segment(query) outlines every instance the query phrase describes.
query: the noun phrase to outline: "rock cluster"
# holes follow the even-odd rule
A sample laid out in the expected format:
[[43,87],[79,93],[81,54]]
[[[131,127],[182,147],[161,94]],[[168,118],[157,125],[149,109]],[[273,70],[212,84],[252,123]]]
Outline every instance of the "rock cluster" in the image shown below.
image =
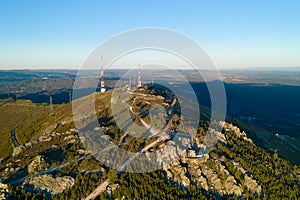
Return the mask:
[[[14,148],[12,155],[14,157],[25,151],[27,149],[32,147],[32,146],[37,144],[41,142],[48,142],[55,138],[56,137],[61,136],[65,136],[69,135],[77,139],[78,138],[71,134],[77,134],[78,132],[78,130],[73,128],[68,131],[64,132],[66,133],[52,132],[51,134],[45,135],[41,135],[38,140],[32,141]],[[76,141],[77,140],[73,140],[68,143],[75,143]]]
[[248,175],[249,174],[245,174],[244,177],[245,183],[244,183],[249,190],[250,191],[257,194],[261,194],[262,189],[261,187],[253,177]]
[[8,190],[8,185],[4,184],[0,182],[0,200],[5,200],[7,195],[9,191]]
[[[158,161],[162,166],[169,180],[185,187],[189,186],[192,182],[200,185],[204,190],[216,190],[219,194],[228,195],[233,194],[240,197],[243,195],[243,188],[236,178],[225,168],[224,160],[227,160],[233,164],[237,170],[241,171],[244,177],[244,186],[251,192],[259,194],[262,192],[261,187],[253,177],[247,173],[248,172],[237,163],[228,159],[224,155],[222,158],[212,158],[207,154],[201,155],[197,155],[197,151],[192,147],[187,149],[183,147],[188,146],[189,141],[181,138],[178,141],[170,141],[162,145],[160,149],[156,151]],[[233,131],[239,137],[252,142],[247,136],[245,132],[241,132],[239,128],[230,124],[224,123],[222,124],[227,131]],[[211,130],[218,138],[222,143],[227,143],[225,135],[217,130]],[[197,144],[198,148],[207,148],[202,144]],[[212,165],[216,167],[209,167]]]
[[40,192],[44,194],[49,197],[55,195],[62,193],[65,190],[73,186],[75,182],[75,181],[72,177],[68,176],[60,177],[55,178],[50,175],[41,175],[26,180],[22,185],[25,190],[32,192]]
[[44,157],[43,157],[39,155],[37,156],[36,156],[32,162],[28,165],[28,172],[31,174],[36,174],[43,171],[47,170],[48,166],[47,162],[45,161]]
[[253,141],[249,138],[248,138],[246,133],[243,131],[242,133],[241,131],[238,127],[228,123],[224,123],[224,127],[225,131],[233,131],[236,135],[236,136],[245,140],[248,141],[253,144]]

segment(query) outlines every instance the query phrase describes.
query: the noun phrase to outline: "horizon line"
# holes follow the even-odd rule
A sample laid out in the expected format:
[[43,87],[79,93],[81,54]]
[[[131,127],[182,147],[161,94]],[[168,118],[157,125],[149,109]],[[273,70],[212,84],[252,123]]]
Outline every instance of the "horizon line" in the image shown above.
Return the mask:
[[[20,71],[24,70],[33,71],[57,71],[61,70],[72,71],[76,70],[77,71],[81,70],[88,71],[92,71],[101,70],[99,69],[92,68],[88,69],[72,68],[67,67],[69,68],[11,68],[5,69],[0,67],[0,71]],[[264,69],[269,70],[276,70],[280,69],[281,70],[296,69],[300,68],[300,66],[288,66],[284,67],[276,66],[263,66],[261,67],[234,67],[222,68],[218,68],[216,69],[220,71],[235,70],[260,70]],[[108,68],[104,70],[130,70],[134,68],[129,68],[125,67],[123,68]],[[195,69],[187,68],[189,69],[184,68],[174,67],[175,70],[183,70],[188,71],[197,70]],[[144,68],[141,70],[166,70],[168,69],[152,68]],[[198,69],[198,70],[202,71],[200,70],[211,71],[208,69]],[[215,72],[215,69],[211,69],[214,70]]]

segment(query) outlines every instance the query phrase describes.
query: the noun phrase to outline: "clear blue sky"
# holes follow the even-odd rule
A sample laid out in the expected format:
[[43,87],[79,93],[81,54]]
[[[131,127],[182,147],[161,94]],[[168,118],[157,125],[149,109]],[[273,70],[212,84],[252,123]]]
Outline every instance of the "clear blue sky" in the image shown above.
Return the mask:
[[291,1],[233,0],[157,1],[128,0],[113,1],[69,0],[71,1],[47,0],[26,1],[4,0],[0,2],[0,69],[31,68],[35,69],[42,68],[78,68],[91,51],[104,40],[120,32],[135,28],[146,27],[159,27],[173,29],[189,36],[201,45],[219,68],[256,67],[283,67],[300,66],[300,1]]

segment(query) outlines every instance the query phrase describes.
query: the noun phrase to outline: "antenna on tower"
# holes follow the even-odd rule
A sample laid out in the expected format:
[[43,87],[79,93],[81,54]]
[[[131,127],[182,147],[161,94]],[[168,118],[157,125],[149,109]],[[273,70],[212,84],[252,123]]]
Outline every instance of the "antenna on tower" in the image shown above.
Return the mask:
[[102,53],[101,56],[101,75],[100,86],[100,90],[102,93],[106,91],[105,87],[104,78],[104,72],[102,60]]
[[140,68],[140,64],[138,64],[138,82],[137,87],[142,87],[141,78]]

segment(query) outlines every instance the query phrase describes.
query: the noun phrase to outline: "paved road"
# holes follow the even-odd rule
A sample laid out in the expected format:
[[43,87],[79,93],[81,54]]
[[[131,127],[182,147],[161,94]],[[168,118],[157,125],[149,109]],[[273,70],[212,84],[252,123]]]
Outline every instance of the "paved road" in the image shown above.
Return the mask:
[[[170,137],[165,135],[169,135],[165,132],[168,129],[172,122],[172,115],[170,115],[169,118],[170,119],[168,124],[165,128],[165,129],[161,131],[157,131],[153,129],[150,128],[152,134],[156,136],[159,136],[159,138],[145,147],[133,156],[128,159],[119,169],[117,173],[120,173],[126,166],[129,163],[133,160],[138,156],[147,151],[151,148],[157,144],[157,143],[169,138]],[[7,183],[12,185],[20,183],[26,180],[27,179],[46,174],[59,170],[77,161],[79,161],[92,156],[89,154],[81,157],[68,162],[56,167],[40,173],[35,175],[24,177],[20,179],[12,181]],[[87,197],[86,196],[86,200],[95,199],[98,195],[104,191],[109,184],[108,180],[106,180],[100,185]],[[114,145],[110,145],[105,148],[96,153],[98,154],[116,147]],[[177,101],[174,99],[171,105],[171,109],[172,111],[174,105]],[[149,125],[143,121],[142,123],[145,127],[145,128],[149,127]],[[15,138],[15,132],[11,133],[11,137],[12,135],[15,140],[16,143],[17,141]],[[131,112],[133,112],[131,105],[130,108]]]
[[89,195],[84,199],[87,200],[92,200],[94,199],[100,194],[104,191],[109,184],[108,180],[106,180],[101,184]]
[[119,141],[118,147],[119,146],[125,145],[123,144],[123,140],[128,134],[128,132],[124,132],[126,133],[122,135]]
[[[125,162],[118,170],[117,173],[118,174],[123,171],[127,164],[131,162],[133,160],[138,156],[145,152],[149,149],[154,146],[159,142],[161,141],[161,138],[158,138],[158,139],[148,145],[128,159]],[[94,199],[104,191],[109,184],[108,180],[106,180],[93,191],[89,196],[84,199],[87,200],[92,200]],[[112,148],[112,146],[108,146],[110,147],[104,149],[104,150],[105,151]],[[103,152],[103,151],[99,151],[102,152]]]
[[[145,128],[149,130],[152,135],[150,138],[155,137],[159,137],[158,139],[144,147],[144,148],[132,156],[133,157],[128,158],[118,170],[117,173],[123,172],[125,168],[127,164],[128,164],[137,157],[143,153],[144,153],[154,146],[158,143],[162,141],[166,140],[170,138],[166,131],[171,125],[172,124],[172,120],[170,119],[167,126],[166,126],[164,130],[156,130],[151,127],[142,119],[140,119],[141,122]],[[129,106],[130,111],[133,112],[132,108],[133,107]],[[121,138],[119,145],[120,145],[123,138]],[[126,135],[125,133],[124,137]]]
[[[172,111],[174,106],[176,102],[176,99],[173,99],[173,101],[170,106],[170,108],[166,111],[169,117],[168,123],[163,130],[156,130],[154,129],[149,125],[142,119],[141,118],[139,119],[142,124],[152,135],[149,137],[148,138],[158,137],[158,136],[166,139],[167,138],[170,136],[165,132],[171,127],[172,123]],[[132,114],[136,114],[135,113],[133,110],[132,106],[129,106],[129,109]]]
[[24,177],[7,183],[7,184],[12,185],[16,185],[30,178],[31,178],[41,175],[52,173],[52,172],[57,171],[77,161],[78,161],[82,160],[91,156],[90,154],[86,155],[80,157],[76,159],[74,159],[71,161],[58,166],[45,171],[38,174],[33,175]]
[[[158,139],[144,147],[144,148],[135,154],[131,157],[126,160],[122,166],[118,169],[117,173],[123,172],[125,168],[127,164],[128,164],[138,156],[147,151],[158,143],[162,141],[164,141],[170,138],[169,134],[166,133],[166,132],[172,124],[172,114],[173,106],[175,105],[176,101],[176,99],[175,98],[170,106],[169,113],[168,111],[169,119],[168,123],[166,126],[163,130],[156,130],[154,129],[150,126],[142,119],[140,119],[141,122],[145,128],[149,130],[152,135],[148,138],[156,137],[160,137]],[[129,110],[134,114],[132,107],[133,106],[129,106]]]
[[10,135],[13,143],[15,147],[21,146],[20,145],[16,138],[15,133],[15,129],[14,129],[10,131]]
[[[158,143],[166,139],[169,139],[169,135],[166,132],[171,125],[172,123],[172,113],[173,107],[177,101],[174,99],[171,105],[168,113],[169,117],[169,121],[167,125],[164,129],[159,131],[154,129],[147,124],[143,119],[140,119],[141,122],[146,129],[150,129],[149,130],[153,137],[154,136],[159,136],[159,138],[145,147],[141,150],[135,154],[131,157],[127,159],[121,167],[117,170],[117,174],[123,171],[124,171],[125,168],[127,164],[128,164],[138,156],[147,151]],[[108,180],[107,180],[104,182],[93,191],[85,200],[89,200],[94,199],[101,193],[104,191],[109,184]],[[123,139],[127,134],[124,134],[123,137],[121,137],[119,144],[120,145]],[[129,109],[134,115],[134,112],[131,105],[130,107],[129,105]],[[109,147],[104,149],[105,152],[106,150],[111,148],[112,147]],[[99,151],[102,152],[104,152],[103,151]]]

